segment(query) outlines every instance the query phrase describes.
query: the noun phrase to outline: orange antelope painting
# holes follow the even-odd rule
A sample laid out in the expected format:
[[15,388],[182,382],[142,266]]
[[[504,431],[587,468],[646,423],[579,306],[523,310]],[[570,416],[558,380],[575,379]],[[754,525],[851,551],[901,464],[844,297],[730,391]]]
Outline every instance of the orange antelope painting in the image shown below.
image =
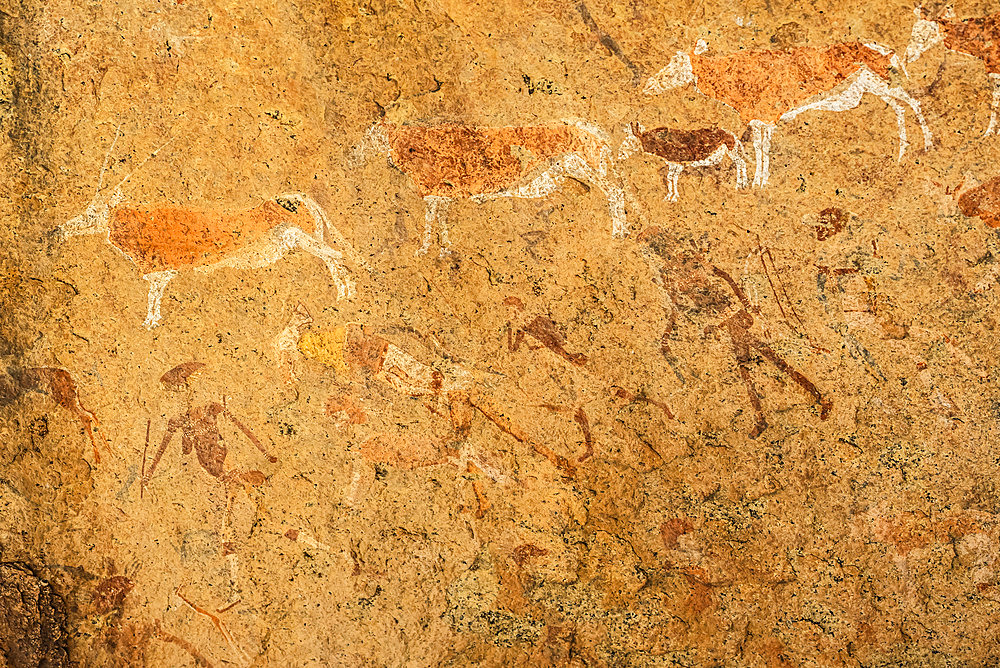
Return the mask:
[[[331,274],[339,299],[353,297],[354,285],[343,262],[345,253],[356,265],[369,266],[330,222],[325,212],[313,199],[302,193],[290,193],[267,200],[252,208],[235,211],[207,211],[166,204],[153,206],[123,206],[121,188],[131,175],[127,175],[106,197],[102,197],[103,167],[95,195],[85,212],[61,226],[61,233],[67,237],[89,234],[100,234],[143,272],[143,278],[149,283],[147,313],[144,324],[148,329],[157,326],[161,319],[161,302],[166,287],[172,278],[185,271],[210,272],[223,267],[258,268],[267,266],[282,258],[290,249],[299,248],[323,261]],[[332,240],[340,250],[330,246]]]
[[449,204],[456,199],[471,199],[478,202],[505,197],[533,199],[546,197],[561,188],[567,177],[592,184],[601,190],[608,200],[613,236],[622,237],[628,233],[623,189],[614,170],[612,152],[601,130],[580,122],[568,122],[557,125],[510,127],[483,127],[452,124],[428,125],[397,125],[382,120],[370,128],[357,152],[387,154],[392,164],[412,178],[425,204],[425,230],[422,244],[416,255],[428,252],[436,224],[439,229],[440,255],[450,252],[446,214]]
[[905,55],[907,63],[911,63],[915,61],[928,50],[942,42],[945,48],[982,60],[993,88],[990,120],[983,137],[997,133],[997,115],[1000,104],[1000,12],[984,17],[955,20],[950,16],[944,16],[931,20],[925,19],[922,11],[919,7],[914,10],[917,17]]
[[693,83],[704,94],[735,109],[752,134],[756,163],[753,186],[764,188],[769,179],[769,158],[771,139],[776,124],[810,110],[845,111],[858,107],[865,92],[877,96],[893,109],[896,115],[899,133],[898,159],[902,159],[908,144],[904,103],[913,110],[923,132],[925,149],[932,147],[932,138],[918,102],[891,81],[892,70],[903,70],[899,57],[886,47],[872,43],[840,43],[822,47],[799,47],[780,50],[749,50],[714,56],[704,55],[708,47],[701,39],[692,53],[678,52],[669,64],[648,80],[643,93],[652,95]]

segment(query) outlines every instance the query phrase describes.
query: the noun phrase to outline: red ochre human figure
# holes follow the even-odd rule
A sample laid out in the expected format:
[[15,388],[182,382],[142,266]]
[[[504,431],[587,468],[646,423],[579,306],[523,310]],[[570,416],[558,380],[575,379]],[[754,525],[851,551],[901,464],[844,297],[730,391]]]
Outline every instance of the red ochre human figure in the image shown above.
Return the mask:
[[[225,462],[228,451],[219,428],[219,417],[227,417],[271,463],[278,462],[277,458],[269,453],[257,437],[222,403],[212,401],[202,405],[192,405],[188,382],[206,366],[199,362],[187,362],[174,367],[161,376],[160,381],[165,388],[174,392],[187,392],[185,399],[186,407],[185,412],[168,420],[166,431],[148,469],[145,468],[145,452],[141,486],[143,490],[148,486],[162,457],[175,434],[180,431],[182,454],[186,456],[194,452],[201,467],[223,485],[226,498],[226,507],[223,515],[220,535],[222,542],[222,552],[229,564],[233,595],[229,607],[239,602],[236,585],[238,566],[234,542],[227,539],[230,512],[235,491],[233,485],[260,486],[266,481],[264,474],[257,470],[225,469]],[[149,435],[147,426],[147,446]]]
[[[37,392],[48,395],[54,402],[76,416],[92,444],[95,463],[99,464],[101,460],[95,431],[99,431],[99,423],[95,414],[83,406],[80,400],[76,385],[69,372],[63,369],[51,367],[34,367],[28,368],[8,367],[6,377],[0,377],[0,406],[9,405],[28,392]],[[112,452],[109,440],[102,435],[101,439],[108,451]]]
[[642,253],[654,272],[654,280],[665,294],[667,326],[661,340],[661,349],[665,355],[671,355],[669,343],[676,333],[678,318],[683,317],[696,322],[708,320],[703,329],[705,335],[723,331],[728,335],[738,372],[746,387],[748,396],[757,421],[749,436],[757,438],[768,426],[764,413],[760,394],[751,376],[750,366],[756,353],[761,355],[808,393],[819,407],[821,420],[827,418],[833,406],[832,401],[824,397],[814,384],[775,352],[772,347],[752,333],[755,309],[738,283],[725,271],[712,263],[701,253],[680,244],[678,240],[665,231],[655,227],[645,231],[640,237]]
[[[546,348],[574,366],[582,367],[587,364],[588,358],[585,354],[569,352],[566,348],[568,342],[561,328],[552,318],[545,314],[532,316],[525,308],[523,301],[517,297],[506,297],[503,302],[509,309],[511,315],[506,327],[507,345],[509,352],[517,352],[523,343],[531,350]],[[551,412],[570,414],[578,425],[584,438],[585,452],[576,459],[581,463],[592,456],[594,452],[592,434],[588,417],[581,406],[566,406],[550,403],[544,403],[539,406]],[[536,345],[526,341],[529,337],[535,341]]]
[[[504,300],[504,305],[510,307],[513,314],[506,327],[507,344],[509,352],[516,352],[522,344],[526,344],[530,349],[547,348],[572,364],[582,366],[586,364],[588,359],[584,353],[572,353],[566,350],[567,339],[556,323],[548,315],[538,315],[533,318],[525,313],[525,307],[523,301],[516,297],[509,297]],[[539,345],[533,345],[525,341],[526,337],[532,338]]]

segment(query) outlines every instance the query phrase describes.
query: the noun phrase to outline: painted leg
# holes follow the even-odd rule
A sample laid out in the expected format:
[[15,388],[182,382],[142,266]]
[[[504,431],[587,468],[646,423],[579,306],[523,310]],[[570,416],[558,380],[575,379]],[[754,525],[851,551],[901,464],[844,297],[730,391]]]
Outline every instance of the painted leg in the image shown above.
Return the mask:
[[763,187],[761,182],[763,174],[763,169],[762,165],[763,161],[762,145],[763,141],[762,134],[762,130],[763,124],[757,121],[751,121],[750,126],[752,134],[752,140],[755,156],[755,176],[753,182],[753,187]]
[[604,193],[608,200],[609,212],[612,222],[612,237],[617,238],[626,237],[629,231],[625,208],[625,190],[616,183],[617,177],[609,167],[606,171],[611,175],[606,177],[587,163],[583,158],[574,154],[566,157],[564,165],[564,173],[570,177],[588,182],[598,187]]
[[670,183],[668,190],[668,197],[669,201],[674,202],[678,201],[679,197],[679,176],[683,170],[683,165],[675,163],[671,163],[669,167],[668,176]]
[[826,420],[833,406],[832,401],[824,399],[816,386],[800,372],[795,369],[782,358],[775,353],[771,347],[761,341],[755,341],[754,346],[773,364],[781,371],[787,375],[813,397],[816,402],[820,407],[820,420]]
[[736,182],[735,187],[738,191],[748,186],[747,167],[746,162],[743,157],[739,153],[740,147],[739,142],[736,147],[728,152],[731,159],[734,165],[736,173]]
[[143,278],[149,282],[147,314],[144,325],[147,329],[151,329],[157,326],[161,319],[161,302],[163,294],[168,283],[178,273],[172,269],[167,271],[155,272],[144,275]]
[[897,102],[894,98],[888,95],[880,95],[879,97],[888,105],[893,109],[896,115],[899,135],[899,147],[897,161],[901,161],[909,144],[907,137],[905,111],[902,105]]
[[913,110],[921,129],[924,139],[924,150],[930,150],[933,146],[933,137],[922,111],[920,103],[900,87],[889,89],[888,93],[897,100],[906,104]]
[[[424,255],[428,252],[432,237],[434,228],[434,224],[438,219],[438,214],[439,206],[450,201],[446,198],[435,196],[424,196],[425,208],[425,226],[423,239],[421,247],[415,253],[416,256]],[[446,205],[442,214],[446,211]]]
[[282,234],[282,240],[290,248],[298,247],[320,259],[326,264],[336,288],[338,300],[352,298],[354,294],[354,286],[347,270],[343,263],[343,254],[304,232],[296,227],[288,227]]
[[990,74],[989,76],[993,84],[993,89],[991,105],[991,115],[988,127],[983,137],[997,134],[997,121],[998,107],[1000,107],[1000,74]]
[[673,181],[671,177],[673,163],[668,162],[664,169],[665,171],[660,173],[663,179],[664,186],[666,189],[666,194],[664,197],[664,201],[668,202],[673,201]]
[[436,211],[438,218],[440,231],[439,236],[440,242],[439,257],[444,257],[451,253],[451,243],[448,235],[447,212],[451,200],[444,200],[438,204]]
[[229,529],[227,518],[231,512],[232,499],[229,493],[228,484],[225,484],[227,497],[227,502],[223,517],[220,537],[222,541],[222,547],[221,552],[227,563],[229,575],[230,597],[226,604],[216,611],[223,612],[233,607],[241,601],[241,596],[238,584],[239,576],[239,569],[238,558],[234,541],[228,539],[227,533]]
[[760,187],[763,188],[769,181],[769,155],[771,148],[771,140],[774,128],[773,124],[763,127],[761,147],[763,174]]
[[768,427],[763,411],[761,400],[750,374],[749,369],[745,366],[743,362],[738,362],[738,371],[744,382],[748,395],[750,401],[754,411],[756,421],[754,427],[749,434],[749,437],[755,439],[763,433]]

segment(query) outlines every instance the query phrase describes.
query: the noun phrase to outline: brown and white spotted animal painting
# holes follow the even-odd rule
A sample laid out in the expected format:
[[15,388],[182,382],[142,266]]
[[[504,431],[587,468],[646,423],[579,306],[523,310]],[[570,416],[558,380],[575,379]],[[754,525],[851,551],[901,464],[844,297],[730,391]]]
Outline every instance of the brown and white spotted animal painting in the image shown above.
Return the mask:
[[622,237],[628,233],[623,190],[614,169],[612,152],[601,130],[579,122],[568,122],[556,125],[509,127],[485,127],[454,124],[422,125],[392,124],[383,120],[371,127],[359,149],[360,153],[376,152],[387,154],[392,164],[411,177],[425,203],[425,231],[418,255],[428,252],[436,224],[438,228],[442,256],[450,250],[446,213],[450,203],[456,199],[471,199],[478,202],[505,197],[533,199],[546,197],[560,188],[569,177],[598,187],[608,200],[613,236]]
[[258,268],[273,264],[293,248],[299,248],[321,259],[330,271],[339,299],[351,298],[354,288],[343,261],[345,255],[362,267],[367,264],[333,225],[322,208],[311,198],[301,193],[291,193],[267,200],[252,208],[234,211],[208,211],[167,204],[150,206],[123,206],[121,187],[130,176],[126,176],[107,196],[102,197],[103,171],[94,197],[84,213],[61,225],[60,230],[66,237],[99,233],[117,250],[138,267],[149,284],[147,313],[144,325],[148,328],[157,327],[161,318],[160,305],[166,286],[173,277],[184,271],[210,272],[223,267]]
[[642,152],[660,157],[666,162],[667,172],[664,179],[667,190],[666,201],[678,201],[678,177],[686,167],[704,167],[717,165],[728,155],[736,170],[736,189],[742,189],[748,186],[746,163],[742,155],[742,143],[732,133],[717,127],[688,130],[671,129],[663,127],[646,131],[637,122],[625,128],[626,137],[620,148],[618,160],[624,160],[637,153]]
[[910,41],[905,54],[907,63],[913,63],[932,47],[943,43],[945,48],[977,58],[983,62],[987,75],[992,83],[992,96],[990,121],[984,135],[997,134],[997,116],[1000,105],[1000,12],[982,17],[956,20],[951,17],[942,17],[931,20],[925,19],[921,8],[916,8],[915,12],[918,18],[913,28]]
[[738,112],[752,133],[756,164],[753,186],[764,187],[769,179],[769,156],[772,133],[778,122],[792,119],[804,112],[812,110],[844,111],[858,107],[864,93],[870,93],[880,98],[895,111],[899,132],[899,160],[908,145],[904,103],[914,111],[923,133],[925,148],[931,148],[932,139],[918,102],[892,82],[892,70],[903,70],[898,56],[886,47],[871,43],[840,43],[822,47],[798,47],[779,50],[749,50],[719,55],[704,55],[708,45],[700,41],[691,53],[678,52],[669,64],[648,80],[643,93],[653,95],[692,83],[705,95],[729,106]]

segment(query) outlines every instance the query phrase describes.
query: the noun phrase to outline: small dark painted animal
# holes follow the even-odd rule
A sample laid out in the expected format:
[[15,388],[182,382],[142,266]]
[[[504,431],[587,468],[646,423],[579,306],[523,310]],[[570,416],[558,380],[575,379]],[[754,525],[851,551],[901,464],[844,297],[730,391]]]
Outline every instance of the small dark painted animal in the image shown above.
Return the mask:
[[[56,403],[76,416],[91,441],[95,462],[99,464],[101,459],[94,431],[100,428],[95,414],[82,406],[74,381],[67,370],[51,367],[26,368],[8,367],[5,377],[0,376],[0,406],[10,405],[29,392],[37,392],[48,395]],[[102,440],[110,453],[111,448],[107,439],[102,436]]]
[[643,152],[657,156],[666,161],[667,169],[664,179],[667,190],[666,201],[678,201],[678,178],[685,167],[702,167],[718,165],[728,154],[736,170],[736,189],[748,187],[747,166],[742,154],[743,148],[741,141],[728,131],[716,127],[690,130],[682,130],[663,127],[645,131],[637,122],[625,128],[626,138],[619,149],[619,159],[624,160],[636,153]]

